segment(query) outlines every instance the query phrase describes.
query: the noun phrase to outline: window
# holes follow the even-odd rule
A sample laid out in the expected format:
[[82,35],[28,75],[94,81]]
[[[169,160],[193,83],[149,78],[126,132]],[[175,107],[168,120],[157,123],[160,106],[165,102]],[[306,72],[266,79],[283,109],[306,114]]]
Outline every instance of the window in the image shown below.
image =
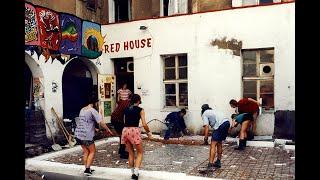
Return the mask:
[[242,0],[242,5],[244,6],[257,5],[258,4],[257,0]]
[[108,0],[109,14],[109,23],[120,22],[130,21],[131,19],[131,0]]
[[96,9],[97,4],[97,0],[87,0],[87,4],[86,5],[88,9],[95,11]]
[[128,21],[131,19],[131,5],[130,0],[115,0],[115,22],[119,22]]
[[269,4],[273,3],[274,0],[259,0],[259,4]]
[[242,50],[243,66],[243,97],[256,99],[257,100],[262,99],[262,108],[266,110],[274,109],[274,48],[268,48],[266,49]]
[[176,14],[187,14],[188,12],[188,0],[160,0],[161,16],[168,16]]
[[163,16],[168,16],[168,12],[169,0],[163,0]]
[[170,107],[170,106],[181,107],[187,107],[188,105],[188,89],[187,74],[188,70],[187,61],[187,54],[178,54],[180,55],[163,56],[164,62],[164,77],[165,99],[165,106]]
[[245,6],[256,5],[261,4],[259,5],[268,4],[279,2],[279,0],[242,0],[242,5]]

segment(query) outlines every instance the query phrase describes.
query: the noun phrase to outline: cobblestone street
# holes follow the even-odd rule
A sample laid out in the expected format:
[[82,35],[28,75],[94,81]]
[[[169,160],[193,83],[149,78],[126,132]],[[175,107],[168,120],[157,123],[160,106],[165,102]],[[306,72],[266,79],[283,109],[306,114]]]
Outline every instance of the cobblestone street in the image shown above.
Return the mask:
[[[198,170],[201,167],[206,166],[208,162],[209,146],[193,145],[165,144],[144,140],[144,157],[141,169],[146,170],[176,172],[186,173],[190,175],[209,177],[228,179],[295,179],[295,158],[294,160],[295,152],[292,150],[284,150],[279,147],[272,148],[256,147],[247,147],[245,151],[236,151],[233,149],[237,145],[234,143],[227,143],[223,144],[223,150],[222,167],[210,173],[204,175],[199,173]],[[93,165],[95,166],[110,167],[127,168],[127,161],[119,158],[118,151],[118,143],[110,143],[98,146],[97,147],[97,153]],[[60,162],[68,164],[77,164],[82,165],[81,152],[80,152],[65,155],[61,157],[47,160],[51,161]]]

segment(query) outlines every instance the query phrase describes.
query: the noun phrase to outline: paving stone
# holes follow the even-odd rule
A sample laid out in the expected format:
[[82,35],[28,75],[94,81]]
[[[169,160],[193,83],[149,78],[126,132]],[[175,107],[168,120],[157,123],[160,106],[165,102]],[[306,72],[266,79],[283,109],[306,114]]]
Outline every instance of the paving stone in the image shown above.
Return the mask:
[[[223,146],[222,168],[215,170],[213,173],[203,174],[198,173],[198,167],[207,166],[209,155],[209,146],[191,145],[165,144],[165,146],[160,142],[153,142],[143,140],[144,154],[141,169],[145,170],[160,171],[179,172],[197,176],[228,179],[295,179],[295,160],[290,158],[291,157],[296,156],[294,150],[286,150],[274,148],[248,147],[243,151],[238,151],[234,150],[231,143]],[[97,147],[96,157],[93,163],[94,166],[98,166],[120,168],[127,168],[127,160],[120,159],[117,153],[113,154],[113,151],[118,151],[118,145],[104,144]],[[80,151],[75,153],[65,155],[62,157],[53,158],[53,161],[71,164],[72,163],[82,165],[82,152]],[[274,163],[284,163],[287,165],[275,166]],[[254,157],[254,160],[249,157]]]

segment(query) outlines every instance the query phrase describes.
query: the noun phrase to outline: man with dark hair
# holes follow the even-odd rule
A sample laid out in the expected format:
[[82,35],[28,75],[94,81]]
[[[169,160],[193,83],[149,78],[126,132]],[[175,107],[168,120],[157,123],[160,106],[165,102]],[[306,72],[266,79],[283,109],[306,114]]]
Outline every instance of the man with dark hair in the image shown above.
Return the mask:
[[167,115],[165,121],[168,128],[165,133],[164,138],[166,140],[168,140],[171,136],[173,133],[173,137],[179,136],[178,137],[182,136],[181,135],[181,132],[186,135],[189,134],[188,129],[187,129],[183,118],[186,114],[186,110],[184,109],[179,110],[181,111],[176,112],[172,112]]

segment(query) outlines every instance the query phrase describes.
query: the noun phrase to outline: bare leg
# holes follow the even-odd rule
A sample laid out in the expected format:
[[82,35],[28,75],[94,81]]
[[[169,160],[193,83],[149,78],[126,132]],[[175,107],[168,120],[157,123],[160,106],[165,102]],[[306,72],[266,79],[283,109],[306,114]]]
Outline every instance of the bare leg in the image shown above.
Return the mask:
[[247,136],[247,130],[249,126],[250,122],[249,120],[246,120],[242,122],[241,126],[240,135],[240,139],[245,139]]
[[87,161],[89,153],[89,149],[85,146],[83,145],[81,145],[83,152],[83,163],[85,166],[85,168],[87,168],[86,164],[87,166]]
[[137,152],[137,156],[135,160],[135,168],[140,168],[143,156],[143,149],[142,144],[137,144],[136,146]]
[[126,147],[129,153],[129,157],[128,159],[129,163],[128,161],[128,167],[131,168],[134,166],[134,152],[133,145],[128,142],[126,143]]
[[217,145],[217,157],[220,161],[222,157],[222,142],[218,142]]
[[89,146],[88,145],[89,153],[87,160],[86,167],[86,168],[90,168],[90,166],[91,166],[94,159],[95,154],[96,150],[95,144],[94,143],[92,144]]
[[211,141],[210,149],[209,162],[209,163],[213,163],[215,158],[216,149],[217,141]]
[[253,114],[253,119],[254,119],[252,123],[253,127],[253,132],[255,136],[256,134],[256,123],[258,116],[258,112],[257,112]]

